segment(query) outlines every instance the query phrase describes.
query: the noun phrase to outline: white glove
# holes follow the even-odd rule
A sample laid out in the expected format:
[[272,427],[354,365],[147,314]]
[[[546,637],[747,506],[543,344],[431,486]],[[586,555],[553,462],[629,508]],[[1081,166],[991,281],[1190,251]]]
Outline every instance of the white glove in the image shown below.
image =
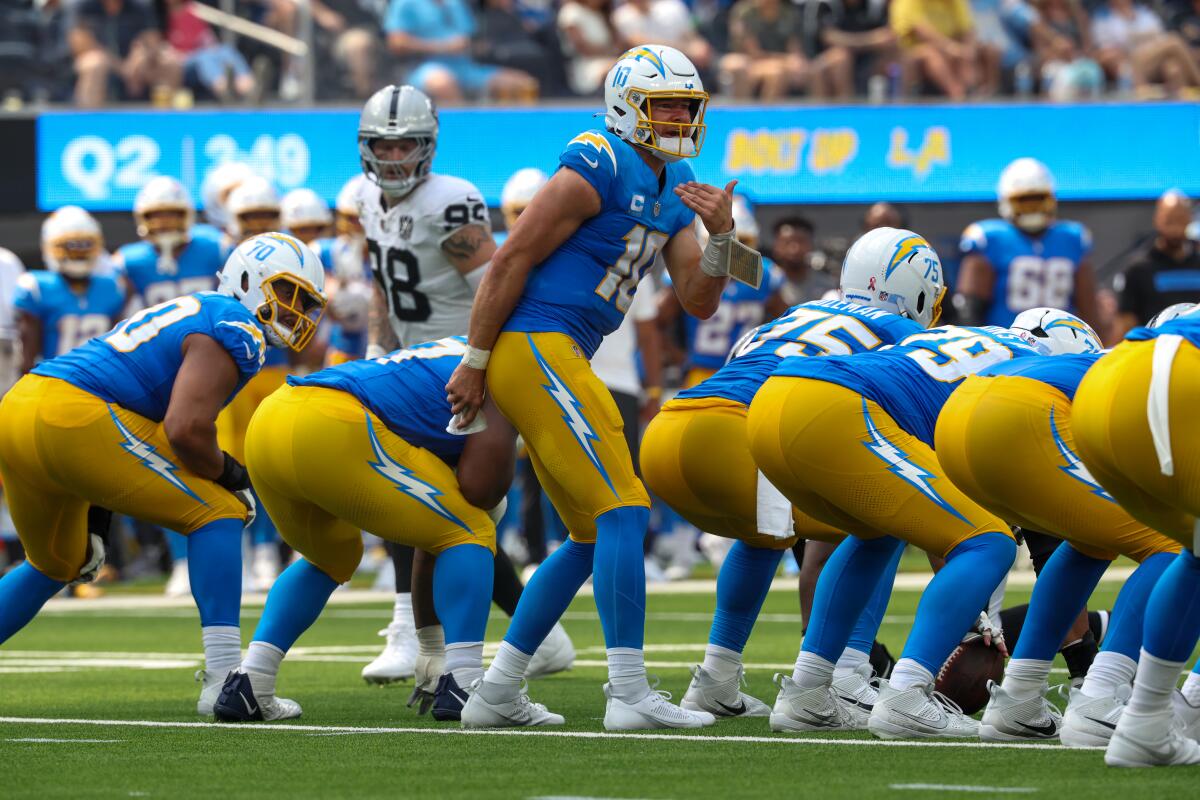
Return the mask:
[[79,576],[70,585],[93,582],[106,561],[106,549],[103,541],[97,534],[89,534],[91,556],[81,569]]
[[256,499],[251,489],[243,489],[238,491],[233,492],[234,496],[246,507],[247,511],[244,527],[249,528],[253,523],[256,517]]
[[499,527],[507,510],[508,506],[507,496],[504,496],[498,504],[487,512],[495,526]]
[[445,647],[444,630],[441,625],[431,625],[417,630],[418,646],[418,653],[415,664],[414,688],[407,704],[410,708],[416,705],[418,715],[424,715],[432,705],[437,685],[445,667]]
[[1003,654],[1008,655],[1004,634],[998,620],[994,622],[987,612],[982,611],[972,628],[964,638],[965,641],[975,637],[982,637],[985,645],[994,646]]

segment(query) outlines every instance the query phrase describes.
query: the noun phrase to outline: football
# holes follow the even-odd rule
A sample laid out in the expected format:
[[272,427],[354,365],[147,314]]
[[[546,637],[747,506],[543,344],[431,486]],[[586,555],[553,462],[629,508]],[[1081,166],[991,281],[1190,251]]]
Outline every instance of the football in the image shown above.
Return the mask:
[[966,714],[973,714],[984,708],[989,698],[987,684],[989,680],[999,683],[1003,676],[1004,658],[996,648],[984,643],[983,638],[976,633],[961,643],[949,656],[936,677],[935,689],[959,705]]

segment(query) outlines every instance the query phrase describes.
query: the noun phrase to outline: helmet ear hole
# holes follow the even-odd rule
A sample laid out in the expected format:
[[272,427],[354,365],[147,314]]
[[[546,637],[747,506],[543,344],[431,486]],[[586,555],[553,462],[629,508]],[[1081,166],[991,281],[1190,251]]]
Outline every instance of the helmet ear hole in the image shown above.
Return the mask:
[[249,273],[244,271],[241,278],[240,284],[243,292],[248,292],[250,287],[250,278]]
[[926,293],[921,291],[918,295],[916,302],[916,309],[917,313],[923,313],[925,308],[926,300]]

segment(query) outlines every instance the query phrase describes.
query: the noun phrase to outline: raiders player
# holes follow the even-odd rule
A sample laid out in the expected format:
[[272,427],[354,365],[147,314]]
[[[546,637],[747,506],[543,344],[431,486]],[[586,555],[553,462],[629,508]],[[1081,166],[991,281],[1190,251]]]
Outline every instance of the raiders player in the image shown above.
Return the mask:
[[[357,143],[365,180],[358,193],[359,216],[367,241],[368,257],[376,285],[370,325],[368,357],[376,357],[396,348],[465,333],[475,291],[495,250],[487,207],[479,190],[467,180],[431,172],[438,134],[437,114],[429,98],[412,86],[387,86],[368,99],[360,118]],[[392,624],[382,633],[388,638],[384,653],[362,671],[366,681],[380,684],[413,676],[418,648],[411,603],[412,548],[393,545],[388,547],[395,565],[397,596]],[[497,549],[494,601],[511,616],[523,588],[503,550]],[[566,669],[575,655],[564,633],[548,638],[543,664],[530,663],[530,676]],[[436,633],[423,629],[421,633],[425,653],[436,650]]]

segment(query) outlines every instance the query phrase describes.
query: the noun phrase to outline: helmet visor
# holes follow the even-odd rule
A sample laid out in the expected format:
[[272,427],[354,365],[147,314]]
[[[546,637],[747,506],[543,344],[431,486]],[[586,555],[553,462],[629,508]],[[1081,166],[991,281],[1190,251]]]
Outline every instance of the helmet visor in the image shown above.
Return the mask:
[[291,273],[278,273],[263,280],[262,286],[265,302],[258,310],[260,321],[271,326],[288,347],[297,352],[304,350],[315,334],[327,301],[310,283]]
[[[694,157],[701,152],[706,133],[704,118],[709,96],[706,92],[694,90],[644,90],[633,88],[628,91],[627,102],[638,109],[639,117],[635,135],[643,147],[677,158]],[[680,113],[686,107],[686,118]]]

